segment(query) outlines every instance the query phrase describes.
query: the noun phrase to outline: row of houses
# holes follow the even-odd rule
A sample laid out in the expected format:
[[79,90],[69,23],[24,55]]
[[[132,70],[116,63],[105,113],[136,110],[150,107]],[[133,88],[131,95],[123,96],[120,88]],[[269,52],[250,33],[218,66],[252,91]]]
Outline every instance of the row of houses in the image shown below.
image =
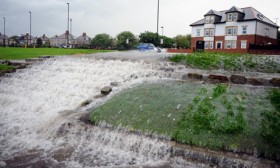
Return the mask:
[[45,34],[39,37],[34,37],[29,35],[28,33],[24,34],[20,34],[19,36],[15,36],[9,37],[0,33],[0,46],[6,45],[11,46],[22,46],[27,45],[27,46],[31,45],[36,45],[38,39],[40,38],[42,41],[42,45],[52,47],[69,47],[73,48],[84,47],[90,46],[91,38],[84,33],[80,36],[76,37],[69,33],[69,31],[66,31],[66,32],[60,35],[56,35],[50,38],[45,35]]

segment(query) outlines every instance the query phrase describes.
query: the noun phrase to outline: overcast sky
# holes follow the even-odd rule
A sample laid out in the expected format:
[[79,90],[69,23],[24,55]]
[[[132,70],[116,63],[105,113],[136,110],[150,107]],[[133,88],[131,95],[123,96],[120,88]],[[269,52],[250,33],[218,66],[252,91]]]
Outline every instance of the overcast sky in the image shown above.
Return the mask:
[[[130,31],[136,35],[146,31],[156,32],[157,20],[157,0],[0,0],[0,15],[1,19],[0,24],[1,28],[0,31],[3,35],[4,21],[3,17],[6,17],[6,33],[8,36],[21,34],[29,32],[29,11],[32,11],[32,36],[41,36],[45,34],[50,37],[64,33],[67,29],[67,2],[70,2],[70,18],[72,18],[72,35],[79,36],[85,31],[91,38],[97,34],[102,33],[106,33],[114,37],[119,33],[123,31]],[[160,14],[159,33],[162,33],[161,25],[164,27],[164,35],[171,37],[181,34],[189,34],[191,30],[190,24],[198,20],[202,19],[204,14],[206,14],[211,8],[218,11],[227,10],[234,6],[241,8],[246,7],[253,7],[270,19],[275,22],[278,17],[278,26],[280,22],[280,0],[213,0],[209,1],[203,0],[160,0]]]

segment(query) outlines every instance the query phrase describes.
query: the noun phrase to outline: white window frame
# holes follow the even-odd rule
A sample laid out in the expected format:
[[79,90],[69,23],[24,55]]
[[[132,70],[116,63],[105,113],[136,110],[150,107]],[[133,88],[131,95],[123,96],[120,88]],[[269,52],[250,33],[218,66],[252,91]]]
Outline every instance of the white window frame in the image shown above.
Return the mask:
[[201,29],[196,29],[197,35],[197,37],[200,37],[201,35]]
[[225,49],[231,49],[231,41],[225,41]]
[[210,20],[209,16],[206,16],[205,18],[205,22],[207,25],[210,21]]
[[247,41],[246,40],[242,40],[241,43],[241,49],[247,49]]
[[214,23],[214,16],[210,16],[210,20],[209,23]]
[[209,49],[213,49],[213,41],[210,41],[209,44]]
[[214,35],[214,29],[210,29],[209,32],[209,36],[213,37]]
[[233,49],[236,49],[237,47],[237,43],[235,40],[233,41],[232,42],[231,48]]
[[246,35],[247,33],[247,27],[249,26],[242,26],[242,35]]
[[205,41],[204,45],[204,49],[209,49],[209,42],[207,41]]
[[237,36],[238,31],[237,27],[232,27],[232,31],[233,29],[232,34],[233,36]]
[[233,21],[237,21],[238,19],[238,15],[239,14],[235,13],[233,15]]
[[209,37],[210,35],[210,29],[204,29],[204,35],[205,37]]
[[[237,36],[238,34],[238,28],[235,26],[228,26],[230,27],[226,27],[226,36]],[[230,33],[229,31],[230,29]]]
[[229,13],[227,16],[227,21],[233,21],[233,17],[232,13]]
[[[232,35],[232,27],[227,27],[226,30],[226,35]],[[230,29],[230,34],[229,32]]]

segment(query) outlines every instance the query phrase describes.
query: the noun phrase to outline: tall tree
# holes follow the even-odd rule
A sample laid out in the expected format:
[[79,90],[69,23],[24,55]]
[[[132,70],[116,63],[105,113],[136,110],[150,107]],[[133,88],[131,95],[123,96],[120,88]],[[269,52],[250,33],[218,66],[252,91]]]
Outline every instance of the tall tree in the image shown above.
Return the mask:
[[36,42],[37,46],[40,47],[41,47],[43,43],[41,38],[38,38]]
[[174,37],[175,43],[176,43],[178,48],[190,48],[191,46],[191,35],[189,34],[187,35],[176,35],[178,36]]
[[92,39],[91,44],[94,48],[105,49],[112,48],[113,44],[113,38],[111,38],[108,34],[102,33],[104,34],[98,34]]
[[140,37],[140,42],[143,43],[151,43],[155,45],[156,47],[159,43],[157,39],[157,33],[149,32],[150,31],[145,31],[145,32],[140,34],[139,39]]
[[172,47],[175,42],[175,40],[171,38],[164,36],[160,36],[159,39],[163,39],[163,44],[160,45],[161,47],[166,48],[172,48]]
[[126,50],[130,49],[136,45],[137,43],[136,36],[135,38],[134,34],[129,31],[125,31],[120,33],[117,35],[117,47],[119,50],[123,50],[127,49]]

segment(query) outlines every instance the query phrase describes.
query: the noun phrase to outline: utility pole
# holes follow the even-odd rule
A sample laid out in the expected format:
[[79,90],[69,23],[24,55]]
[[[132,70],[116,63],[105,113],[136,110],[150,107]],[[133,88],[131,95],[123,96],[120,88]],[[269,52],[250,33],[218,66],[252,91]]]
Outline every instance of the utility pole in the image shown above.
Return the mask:
[[67,47],[69,47],[69,3],[67,3],[68,7],[68,13],[67,26]]
[[158,45],[159,41],[159,36],[158,32],[159,26],[159,0],[158,0],[157,13],[157,44],[155,45]]
[[3,45],[5,48],[5,40],[6,42],[5,38],[6,34],[5,36],[5,19],[7,18],[3,17],[4,21],[4,32]]
[[31,31],[31,13],[33,12],[29,11],[30,17],[30,46],[32,42]]

